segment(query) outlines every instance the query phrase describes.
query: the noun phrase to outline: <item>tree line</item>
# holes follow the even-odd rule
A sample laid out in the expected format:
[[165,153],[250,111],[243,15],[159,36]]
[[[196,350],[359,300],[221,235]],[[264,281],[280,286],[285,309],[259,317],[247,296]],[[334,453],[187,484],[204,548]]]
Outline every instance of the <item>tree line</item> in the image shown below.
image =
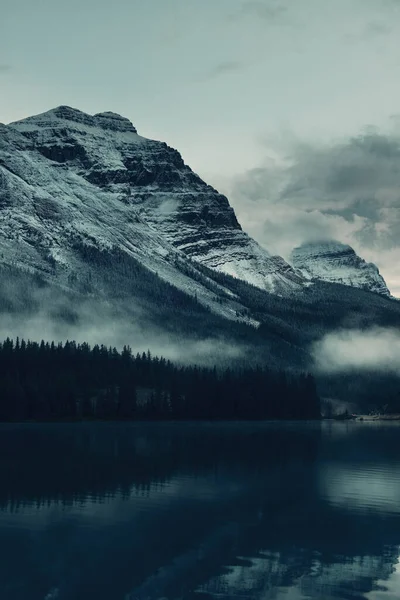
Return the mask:
[[51,420],[215,420],[312,419],[320,418],[320,403],[313,377],[309,374],[291,374],[262,367],[220,370],[193,366],[178,366],[163,358],[152,356],[150,352],[133,355],[129,346],[125,346],[121,352],[114,348],[70,341],[63,343],[35,342],[9,338],[0,344],[0,421]]

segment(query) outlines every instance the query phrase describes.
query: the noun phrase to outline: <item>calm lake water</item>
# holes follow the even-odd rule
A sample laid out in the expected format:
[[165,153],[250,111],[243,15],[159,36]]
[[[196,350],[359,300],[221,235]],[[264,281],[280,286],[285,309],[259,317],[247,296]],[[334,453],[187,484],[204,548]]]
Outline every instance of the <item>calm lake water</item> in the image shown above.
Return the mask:
[[0,425],[0,600],[64,600],[255,599],[259,600],[338,599],[399,600],[400,592],[400,428],[397,424],[327,423],[294,424],[132,424]]

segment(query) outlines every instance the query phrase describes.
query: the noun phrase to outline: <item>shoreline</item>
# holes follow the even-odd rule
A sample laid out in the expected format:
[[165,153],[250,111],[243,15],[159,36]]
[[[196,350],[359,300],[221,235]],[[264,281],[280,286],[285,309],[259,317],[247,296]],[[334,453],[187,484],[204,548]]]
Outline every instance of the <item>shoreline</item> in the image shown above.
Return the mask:
[[400,421],[400,414],[375,415],[363,414],[355,414],[347,416],[338,416],[327,418],[323,418],[323,420],[330,421],[348,422],[351,421],[362,422],[367,421],[365,422],[378,421]]
[[388,415],[356,415],[353,420],[358,421],[400,421],[400,414],[392,414]]

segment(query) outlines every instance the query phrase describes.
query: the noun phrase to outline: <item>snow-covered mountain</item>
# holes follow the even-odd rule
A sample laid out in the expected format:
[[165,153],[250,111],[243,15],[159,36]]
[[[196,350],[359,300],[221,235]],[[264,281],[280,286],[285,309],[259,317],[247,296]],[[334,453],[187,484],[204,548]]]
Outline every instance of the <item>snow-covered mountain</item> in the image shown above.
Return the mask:
[[[313,369],[312,345],[324,335],[350,322],[353,328],[367,324],[399,326],[400,303],[381,296],[390,294],[376,268],[366,264],[350,249],[337,245],[295,250],[292,267],[279,256],[272,256],[242,230],[226,197],[205,183],[184,163],[179,153],[163,143],[141,137],[129,120],[110,112],[91,116],[69,107],[62,107],[0,128],[0,334],[35,339],[75,339],[121,346],[128,343],[140,350],[147,347],[170,358],[205,364],[267,364],[272,368]],[[345,380],[336,387],[327,380],[322,391],[328,397],[348,398]],[[362,376],[356,389],[352,378],[352,397],[370,392],[371,382]]]
[[[232,275],[265,290],[280,294],[302,289],[304,278],[280,257],[272,256],[242,230],[227,199],[199,178],[183,161],[179,153],[164,143],[141,137],[129,120],[114,113],[106,112],[92,116],[66,106],[61,106],[48,112],[0,127],[0,251],[4,261],[42,271],[56,270],[58,278],[67,280],[71,273],[79,274],[86,268],[75,248],[79,245],[93,246],[102,251],[117,250],[134,257],[142,264],[184,291],[204,296],[198,285],[176,268],[176,262],[190,259],[190,264],[199,263],[212,269]],[[210,298],[203,300],[210,305]]]
[[356,254],[353,248],[337,241],[323,241],[321,242],[308,243],[296,248],[292,252],[290,261],[294,268],[303,276],[310,279],[316,279],[363,289],[386,296],[391,296],[387,286],[376,265],[372,263],[368,263]]

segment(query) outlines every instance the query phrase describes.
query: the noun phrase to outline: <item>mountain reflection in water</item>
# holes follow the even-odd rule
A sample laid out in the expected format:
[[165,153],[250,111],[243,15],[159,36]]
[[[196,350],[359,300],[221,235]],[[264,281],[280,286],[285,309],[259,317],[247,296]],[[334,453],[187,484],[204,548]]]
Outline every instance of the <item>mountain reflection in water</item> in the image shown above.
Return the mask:
[[400,537],[400,430],[397,424],[320,423],[210,424],[128,424],[0,425],[0,596],[2,600],[132,600],[237,598],[298,600],[304,598],[390,600],[400,597],[400,571],[398,564]]

